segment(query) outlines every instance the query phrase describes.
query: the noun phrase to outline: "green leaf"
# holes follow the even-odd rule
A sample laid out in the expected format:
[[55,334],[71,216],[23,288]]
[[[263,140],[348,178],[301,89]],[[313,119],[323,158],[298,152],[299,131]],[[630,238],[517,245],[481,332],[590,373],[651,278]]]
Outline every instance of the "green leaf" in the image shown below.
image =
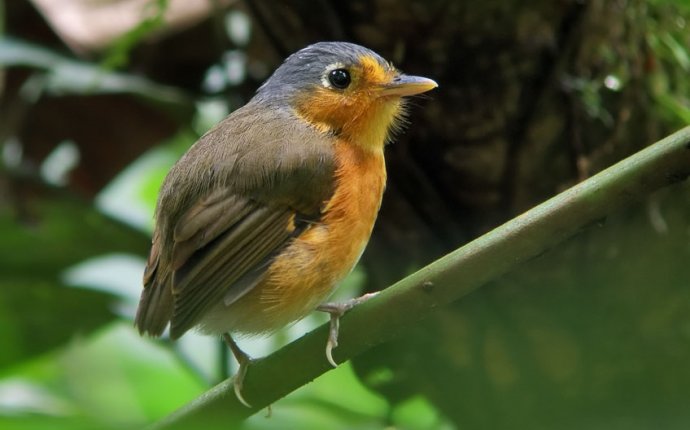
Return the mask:
[[148,15],[143,18],[136,26],[121,36],[114,42],[106,56],[102,62],[104,68],[108,69],[121,67],[129,62],[129,55],[132,49],[147,36],[156,30],[161,28],[164,23],[164,15],[168,7],[169,0],[153,0],[146,4],[147,7],[144,13]]
[[81,61],[60,55],[46,48],[11,37],[0,37],[0,65],[10,67],[28,67],[46,72],[46,78],[43,84],[46,91],[56,94],[84,94],[117,93],[135,94],[158,102],[186,107],[192,104],[188,96],[179,89],[155,83],[145,78],[130,74],[113,72],[95,64]]
[[9,278],[3,276],[0,280],[0,343],[2,350],[0,357],[0,370],[29,358],[46,352],[65,343],[77,335],[84,335],[113,320],[115,316],[110,309],[113,302],[113,296],[99,292],[65,287],[56,282],[51,283],[43,279]]
[[58,195],[54,190],[46,189],[43,193],[54,196],[35,201],[23,201],[24,213],[16,215],[6,206],[0,209],[0,265],[0,343],[2,350],[0,366],[5,367],[32,356],[43,353],[68,341],[76,335],[87,333],[113,320],[115,316],[112,311],[114,296],[100,292],[65,287],[60,280],[65,269],[92,256],[115,252],[145,255],[149,241],[147,237],[102,215],[90,206],[76,199]]
[[1,280],[5,277],[53,280],[57,279],[62,270],[92,256],[119,252],[146,255],[150,241],[147,235],[136,231],[103,215],[84,202],[57,193],[53,196],[27,203],[26,214],[16,215],[7,206],[0,208],[0,261],[2,265]]
[[[60,428],[90,429],[97,428],[112,429],[136,428],[178,406],[201,391],[205,385],[186,366],[182,366],[180,361],[170,349],[148,341],[138,336],[131,324],[126,322],[113,324],[90,336],[76,339],[68,345],[52,354],[16,367],[11,378],[0,379],[0,428],[25,429]],[[15,392],[15,401],[4,401],[3,393],[10,393]]]
[[687,48],[681,43],[676,40],[671,33],[666,32],[661,35],[661,42],[667,47],[678,64],[685,71],[690,70],[690,57]]

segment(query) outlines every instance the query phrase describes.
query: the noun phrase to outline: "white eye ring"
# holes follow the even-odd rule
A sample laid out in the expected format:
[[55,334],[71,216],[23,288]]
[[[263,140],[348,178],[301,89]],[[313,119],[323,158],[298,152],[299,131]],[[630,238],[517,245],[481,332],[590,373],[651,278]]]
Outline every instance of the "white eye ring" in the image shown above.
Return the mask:
[[326,67],[324,74],[322,76],[321,81],[323,86],[327,88],[333,88],[333,87],[328,78],[329,75],[331,71],[338,69],[345,69],[347,68],[344,64],[340,62],[335,62],[337,63],[333,63]]

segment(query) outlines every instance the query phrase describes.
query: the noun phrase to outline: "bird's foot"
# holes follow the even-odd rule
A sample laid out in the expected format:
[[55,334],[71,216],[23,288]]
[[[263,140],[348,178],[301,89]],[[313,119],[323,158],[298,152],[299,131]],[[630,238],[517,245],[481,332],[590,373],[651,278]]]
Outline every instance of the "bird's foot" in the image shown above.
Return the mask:
[[326,347],[326,356],[329,362],[333,367],[337,367],[337,364],[333,358],[332,353],[333,349],[338,346],[339,320],[345,313],[354,307],[372,298],[378,294],[378,292],[374,292],[365,294],[359,297],[348,300],[342,303],[325,303],[317,307],[317,310],[331,314],[330,315],[330,327],[328,341]]
[[251,406],[242,395],[243,382],[247,371],[253,360],[249,355],[242,351],[229,334],[223,334],[223,339],[230,349],[238,362],[239,368],[233,378],[233,386],[236,397],[246,407],[251,408]]

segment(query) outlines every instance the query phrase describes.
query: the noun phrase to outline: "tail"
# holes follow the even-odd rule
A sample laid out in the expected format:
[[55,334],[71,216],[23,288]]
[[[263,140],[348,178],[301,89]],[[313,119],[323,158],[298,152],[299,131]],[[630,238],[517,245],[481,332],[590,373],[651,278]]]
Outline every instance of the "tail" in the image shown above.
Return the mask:
[[173,304],[173,299],[171,290],[167,282],[160,283],[155,281],[150,284],[145,284],[140,300],[135,319],[135,325],[138,329],[140,333],[156,337],[162,335],[172,316]]
[[159,246],[157,230],[154,234],[153,241],[143,279],[144,288],[140,300],[135,319],[135,324],[141,335],[145,334],[156,337],[161,335],[172,318],[173,306],[173,297],[171,287],[169,280],[169,275],[159,272]]

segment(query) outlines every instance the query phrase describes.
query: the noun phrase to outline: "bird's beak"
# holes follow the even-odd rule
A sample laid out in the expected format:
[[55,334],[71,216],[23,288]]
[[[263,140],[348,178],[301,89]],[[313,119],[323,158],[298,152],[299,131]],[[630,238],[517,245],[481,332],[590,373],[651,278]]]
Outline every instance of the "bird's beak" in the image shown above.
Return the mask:
[[393,79],[390,83],[384,85],[381,90],[381,95],[385,97],[393,96],[398,97],[410,96],[426,92],[439,86],[434,80],[423,77],[400,74]]

